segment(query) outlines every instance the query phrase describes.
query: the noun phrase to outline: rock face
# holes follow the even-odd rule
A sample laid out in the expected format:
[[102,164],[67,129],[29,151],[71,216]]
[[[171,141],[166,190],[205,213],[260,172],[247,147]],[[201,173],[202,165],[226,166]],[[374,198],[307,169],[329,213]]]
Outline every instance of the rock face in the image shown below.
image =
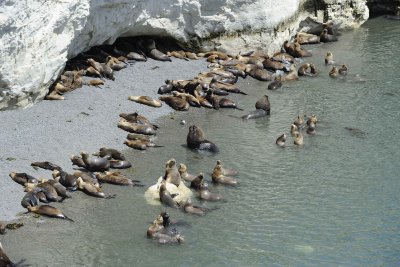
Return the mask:
[[319,22],[334,20],[342,28],[354,28],[362,24],[368,17],[368,9],[365,0],[256,0],[252,1],[242,0],[168,0],[164,1],[154,0],[70,0],[66,1],[52,0],[45,1],[29,0],[4,0],[0,4],[0,110],[10,108],[25,107],[43,98],[51,85],[63,69],[67,60],[88,49],[93,46],[104,44],[111,44],[119,37],[148,35],[160,37],[171,37],[187,47],[206,49],[218,49],[230,52],[252,49],[261,49],[271,52],[279,48],[284,39],[291,38],[298,29],[300,22],[309,17]]

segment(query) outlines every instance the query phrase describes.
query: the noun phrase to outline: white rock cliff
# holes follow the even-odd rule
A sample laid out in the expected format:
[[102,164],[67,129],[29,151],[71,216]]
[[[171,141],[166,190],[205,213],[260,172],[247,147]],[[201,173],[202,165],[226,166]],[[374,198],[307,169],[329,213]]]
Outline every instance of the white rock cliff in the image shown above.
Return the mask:
[[104,44],[112,44],[118,37],[147,35],[171,37],[185,45],[204,49],[218,49],[230,52],[257,48],[271,52],[279,48],[284,39],[290,38],[299,29],[299,23],[307,17],[311,17],[320,22],[333,20],[345,28],[359,27],[368,17],[368,10],[365,0],[317,0],[313,1],[299,0],[175,0],[46,0],[2,0],[0,6],[0,109],[24,107],[42,99],[48,91],[49,87],[61,73],[67,60],[88,49],[93,46]]

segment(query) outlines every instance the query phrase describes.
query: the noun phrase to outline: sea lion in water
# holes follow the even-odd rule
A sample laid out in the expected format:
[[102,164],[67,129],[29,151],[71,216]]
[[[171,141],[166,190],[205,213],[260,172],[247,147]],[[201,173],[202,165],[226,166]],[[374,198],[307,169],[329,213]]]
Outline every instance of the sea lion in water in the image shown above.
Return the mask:
[[294,144],[297,145],[303,145],[303,135],[299,132],[298,131],[294,133]]
[[336,66],[333,66],[330,72],[329,71],[329,76],[332,78],[336,78],[340,75],[339,74],[338,70]]
[[153,107],[161,107],[162,105],[162,104],[159,100],[151,98],[152,97],[146,96],[129,96],[128,99],[129,100],[142,104],[147,105]]
[[148,228],[146,233],[149,238],[153,238],[157,240],[159,244],[176,243],[180,243],[184,241],[184,238],[179,233],[175,233],[175,231],[172,233],[168,232],[168,231],[164,225],[164,218],[160,215],[158,215],[156,219],[154,221]]
[[219,194],[211,193],[208,188],[209,188],[209,186],[207,182],[203,180],[200,185],[199,192],[199,197],[201,200],[214,201],[219,201],[223,199]]
[[212,142],[205,139],[205,135],[201,128],[197,127],[196,125],[192,125],[189,127],[189,131],[187,137],[187,146],[192,149],[204,150],[212,152],[218,152],[219,150],[217,146]]
[[338,69],[339,74],[344,76],[347,75],[347,69],[348,71],[347,65],[343,64],[339,69],[339,71]]
[[235,170],[230,168],[225,168],[223,165],[221,160],[217,160],[215,168],[218,166],[219,166],[221,171],[223,175],[232,176],[234,176],[238,174],[238,171]]
[[38,206],[28,206],[27,208],[29,212],[32,212],[41,215],[45,215],[45,216],[69,220],[73,222],[73,220],[64,215],[61,210],[58,209],[49,205],[40,205]]
[[154,135],[157,133],[156,132],[153,126],[144,124],[135,123],[129,122],[122,118],[121,118],[118,123],[117,127],[131,133],[135,133],[147,135]]
[[281,80],[281,76],[279,76],[275,78],[275,80],[270,83],[267,88],[269,90],[276,90],[280,88],[283,84]]
[[109,170],[110,166],[109,160],[108,160],[105,158],[96,158],[90,157],[88,153],[82,152],[80,152],[80,154],[84,163],[85,163],[86,167],[89,171],[93,171],[95,172],[99,171],[100,172]]
[[194,178],[191,182],[190,187],[196,190],[199,190],[202,182],[204,178],[203,172],[202,174],[201,172],[199,175]]
[[163,181],[160,186],[159,190],[159,194],[160,202],[167,206],[174,208],[179,208],[179,206],[177,202],[173,199],[173,197],[166,188],[165,181]]
[[301,65],[298,70],[298,76],[307,76],[311,77],[313,76],[309,70],[310,68],[311,67],[309,63],[304,63],[306,64]]
[[293,138],[294,136],[294,135],[297,131],[298,133],[298,127],[294,124],[291,125],[291,130],[290,131]]
[[313,63],[311,63],[310,66],[310,72],[314,77],[318,75],[318,71]]
[[333,56],[332,52],[327,52],[325,59],[325,65],[334,65],[335,63],[333,59]]
[[185,164],[181,163],[179,166],[178,170],[181,176],[181,178],[185,180],[185,181],[189,181],[190,182],[194,180],[197,176],[190,174],[187,172],[187,166]]
[[203,207],[195,205],[193,205],[191,199],[189,198],[183,206],[182,208],[184,212],[191,214],[200,215],[202,216],[206,214],[205,213],[209,211],[210,209]]
[[312,123],[315,124],[317,124],[317,120],[318,121],[316,116],[314,113],[312,116],[308,118],[306,124],[309,125]]
[[301,45],[297,42],[295,43],[294,44],[294,55],[292,56],[297,57],[308,57],[312,56],[312,53],[308,51],[301,48]]
[[45,162],[35,162],[31,163],[31,166],[35,168],[40,168],[53,171],[54,170],[59,170],[63,169],[59,166],[55,164],[48,161],[43,161]]
[[279,136],[276,140],[276,144],[281,147],[284,147],[285,146],[286,136],[287,135],[283,134]]
[[160,231],[164,228],[163,221],[163,217],[160,215],[159,215],[148,228],[146,233],[148,237],[153,237],[156,233]]
[[79,189],[89,195],[101,198],[105,198],[105,195],[101,188],[96,186],[94,183],[86,182],[80,177],[77,179],[78,190]]
[[304,121],[304,116],[297,116],[297,117],[293,123],[295,125],[296,125],[297,128],[300,129],[303,127]]
[[20,173],[12,172],[8,175],[12,178],[12,180],[19,184],[24,185],[27,183],[31,183],[36,184],[39,182],[36,178],[32,176],[27,174],[28,173]]
[[307,128],[306,133],[310,135],[314,135],[316,134],[315,125],[315,124],[311,122],[312,123],[307,124]]
[[338,41],[338,38],[334,35],[328,33],[328,29],[325,29],[321,32],[320,37],[320,41],[323,42],[333,42]]
[[165,169],[165,174],[163,177],[163,178],[166,182],[171,183],[177,186],[179,186],[182,180],[181,181],[181,177],[177,167],[176,166],[176,160],[172,158],[166,162]]
[[0,266],[3,267],[11,267],[16,266],[9,258],[6,254],[0,241]]
[[214,169],[212,175],[212,180],[214,183],[218,183],[228,185],[236,185],[239,183],[234,178],[227,176],[224,175],[222,169],[222,165],[218,164],[217,164]]
[[245,119],[255,119],[269,115],[270,115],[270,104],[269,99],[267,95],[265,95],[255,103],[255,108],[257,109],[249,114],[245,115],[244,115],[240,118]]

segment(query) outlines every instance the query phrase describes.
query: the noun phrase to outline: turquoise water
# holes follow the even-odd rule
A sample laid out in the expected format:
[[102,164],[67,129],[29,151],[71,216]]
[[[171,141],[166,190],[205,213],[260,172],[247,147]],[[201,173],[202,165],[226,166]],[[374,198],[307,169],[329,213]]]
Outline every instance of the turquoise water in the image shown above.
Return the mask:
[[[152,185],[163,172],[165,162],[172,157],[188,166],[190,173],[204,172],[208,180],[217,159],[221,159],[226,166],[239,170],[239,187],[212,186],[211,190],[224,196],[226,203],[200,203],[205,206],[219,208],[202,217],[190,216],[179,211],[147,204],[143,197],[145,188],[132,188],[105,186],[106,193],[118,195],[114,200],[95,199],[76,193],[67,205],[59,206],[76,222],[31,218],[26,221],[26,226],[4,237],[3,243],[13,260],[24,258],[33,266],[283,266],[400,266],[400,166],[399,137],[400,100],[398,67],[400,63],[398,49],[399,23],[378,18],[369,21],[359,29],[342,35],[338,43],[307,46],[315,56],[306,60],[315,63],[321,74],[316,78],[303,78],[295,82],[287,83],[278,91],[266,91],[266,84],[252,79],[241,80],[238,85],[250,95],[231,95],[245,111],[192,109],[188,112],[173,113],[160,119],[157,142],[165,147],[142,152],[127,150],[126,154],[137,167],[127,172],[147,185]],[[181,245],[159,245],[145,237],[146,228],[162,210],[168,210],[172,218],[184,220],[191,225],[178,227],[187,242]],[[219,146],[221,153],[211,156],[195,153],[185,148],[188,126],[192,123],[202,127],[208,138]],[[295,147],[289,133],[291,122],[300,114],[316,114],[319,120],[316,136],[305,136],[303,147]],[[254,102],[264,94],[268,94],[271,102],[271,117],[246,122],[234,117],[253,110]],[[330,68],[322,65],[326,51],[332,51],[337,63],[349,65],[349,73],[346,79],[331,79],[328,75]],[[282,132],[288,135],[287,146],[283,149],[275,145],[275,140]],[[349,132],[345,127],[358,128],[359,132]],[[181,119],[187,120],[185,127],[179,124]]]

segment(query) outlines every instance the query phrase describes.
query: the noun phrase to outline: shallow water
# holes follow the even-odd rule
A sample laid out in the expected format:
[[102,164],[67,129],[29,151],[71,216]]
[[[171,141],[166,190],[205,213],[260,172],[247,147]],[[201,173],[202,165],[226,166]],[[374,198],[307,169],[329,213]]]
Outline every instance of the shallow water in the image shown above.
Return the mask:
[[[221,159],[226,166],[240,170],[238,187],[211,186],[211,190],[224,196],[226,203],[200,203],[205,206],[219,208],[202,217],[189,216],[177,210],[147,204],[143,197],[145,188],[132,188],[105,186],[106,193],[118,195],[115,199],[96,199],[74,192],[73,198],[59,205],[68,216],[74,219],[75,223],[59,220],[28,218],[26,226],[3,237],[3,245],[15,261],[24,258],[33,266],[267,266],[400,266],[400,183],[399,144],[400,133],[399,85],[400,79],[397,68],[400,64],[397,41],[400,31],[399,23],[378,18],[369,21],[360,29],[343,34],[338,43],[307,46],[315,55],[306,61],[315,63],[321,74],[316,78],[303,78],[295,82],[287,83],[278,91],[266,91],[267,84],[250,78],[240,81],[239,85],[249,96],[231,95],[245,111],[192,109],[188,112],[176,112],[157,121],[160,126],[157,142],[165,147],[142,152],[126,150],[135,167],[127,173],[151,186],[163,172],[164,163],[172,157],[188,166],[190,173],[204,172],[208,179],[217,159]],[[168,210],[172,217],[188,222],[191,226],[179,227],[186,241],[183,245],[159,245],[145,237],[146,228],[162,210]],[[294,147],[289,131],[291,123],[298,114],[316,114],[319,120],[316,137],[304,136],[304,147]],[[185,146],[188,127],[192,123],[202,127],[208,138],[218,144],[221,153],[210,156],[190,151]],[[235,118],[253,110],[254,102],[264,94],[268,94],[271,102],[271,116],[257,120],[245,121]],[[349,65],[349,75],[344,79],[331,79],[328,75],[330,68],[322,65],[326,51],[333,51],[336,62]],[[287,146],[283,149],[275,145],[275,140],[282,132],[288,135]],[[349,132],[345,127],[357,128],[363,132]],[[182,118],[188,123],[184,126],[178,124]]]

